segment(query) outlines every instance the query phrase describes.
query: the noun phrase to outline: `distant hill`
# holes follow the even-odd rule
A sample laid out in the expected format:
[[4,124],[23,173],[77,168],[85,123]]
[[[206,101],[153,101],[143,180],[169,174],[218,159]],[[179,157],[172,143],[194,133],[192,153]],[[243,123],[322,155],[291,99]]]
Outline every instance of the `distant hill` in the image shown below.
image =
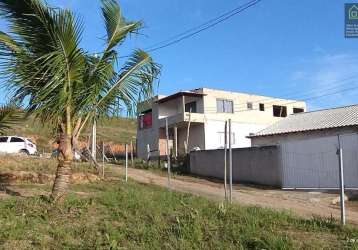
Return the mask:
[[[137,123],[135,119],[131,118],[110,118],[98,122],[97,127],[97,141],[100,142],[101,141],[110,142],[114,144],[118,144],[129,143],[132,138],[136,136],[136,129]],[[6,133],[9,135],[16,135],[31,138],[36,142],[39,151],[40,153],[43,149],[48,152],[52,149],[52,145],[54,141],[53,133],[50,128],[46,125],[42,125],[38,120],[33,117],[30,117],[20,124],[16,125],[13,129],[11,129]],[[82,141],[87,141],[92,129],[88,126],[87,130],[82,133],[81,138]]]

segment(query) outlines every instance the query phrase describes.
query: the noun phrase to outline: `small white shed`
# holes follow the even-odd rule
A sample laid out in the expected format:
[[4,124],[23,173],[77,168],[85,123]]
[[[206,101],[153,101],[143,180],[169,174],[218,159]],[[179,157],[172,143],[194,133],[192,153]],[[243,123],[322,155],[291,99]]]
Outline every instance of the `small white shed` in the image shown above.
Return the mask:
[[250,136],[253,146],[261,146],[276,145],[280,146],[282,170],[282,184],[283,188],[321,188],[325,189],[336,188],[339,186],[339,164],[337,152],[340,144],[343,149],[343,156],[345,184],[347,188],[358,188],[358,105],[353,105],[337,108],[296,114],[278,122],[254,135]]

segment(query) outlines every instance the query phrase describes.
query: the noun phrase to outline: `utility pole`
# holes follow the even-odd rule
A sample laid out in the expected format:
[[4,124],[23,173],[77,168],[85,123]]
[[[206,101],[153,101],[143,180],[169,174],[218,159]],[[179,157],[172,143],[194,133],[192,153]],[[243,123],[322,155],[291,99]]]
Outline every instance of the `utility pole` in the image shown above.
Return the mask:
[[189,147],[190,130],[191,120],[191,114],[192,110],[190,107],[189,113],[189,117],[187,130],[186,145],[186,154],[188,154],[190,150]]
[[339,147],[338,151],[339,161],[339,166],[340,192],[340,199],[341,217],[341,224],[344,225],[346,224],[345,204],[345,193],[344,174],[344,167],[343,152],[343,148],[342,148],[340,135],[338,135],[338,139]]
[[96,125],[96,120],[95,117],[93,121],[92,132],[92,138],[91,153],[94,160],[96,159],[96,132],[97,132]]
[[230,118],[228,122],[229,128],[229,176],[230,188],[229,197],[230,203],[232,203],[232,199],[233,185],[233,180],[232,159],[232,125],[231,120]]
[[171,166],[170,159],[170,154],[169,137],[169,132],[168,123],[168,119],[167,117],[165,121],[166,123],[166,146],[167,162],[168,178],[168,184],[169,190],[171,187],[171,169],[169,168],[171,168],[170,164]]
[[227,170],[227,121],[225,121],[224,136],[224,183],[225,197],[225,201],[227,201]]

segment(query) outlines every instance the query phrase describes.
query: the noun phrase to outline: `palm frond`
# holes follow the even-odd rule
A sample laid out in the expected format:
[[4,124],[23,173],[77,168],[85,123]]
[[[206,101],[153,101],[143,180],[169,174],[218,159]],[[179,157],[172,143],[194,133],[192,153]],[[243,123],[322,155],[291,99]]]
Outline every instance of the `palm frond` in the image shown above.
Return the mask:
[[116,0],[102,0],[102,7],[101,7],[107,33],[107,47],[105,53],[121,43],[125,39],[127,35],[138,30],[142,24],[141,22],[127,22],[123,17],[121,13],[120,6]]
[[[104,86],[101,93],[98,98],[97,107],[103,114],[111,111],[112,108],[117,109],[119,104],[124,106],[127,110],[129,115],[132,115],[135,111],[136,104],[141,99],[145,99],[149,97],[153,94],[153,82],[157,77],[160,71],[160,66],[154,62],[150,56],[144,51],[139,49],[134,51],[131,57],[125,64],[119,73]],[[121,103],[117,101],[121,99]]]
[[10,104],[6,105],[0,106],[0,134],[3,135],[7,129],[9,129],[23,120],[24,114],[22,110],[17,106],[12,104]]

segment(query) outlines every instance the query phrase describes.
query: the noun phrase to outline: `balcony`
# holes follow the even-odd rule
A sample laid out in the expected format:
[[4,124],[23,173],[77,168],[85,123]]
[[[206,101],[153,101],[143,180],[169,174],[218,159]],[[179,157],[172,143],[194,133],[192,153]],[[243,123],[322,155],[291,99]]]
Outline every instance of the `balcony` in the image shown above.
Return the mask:
[[189,112],[184,112],[186,113],[181,113],[164,118],[159,119],[159,127],[161,128],[165,128],[166,124],[166,118],[168,119],[168,126],[171,127],[179,127],[186,126],[186,125],[189,121],[189,116],[190,118],[190,122],[193,123],[204,123],[205,121],[205,117],[203,113],[193,113],[189,114]]

